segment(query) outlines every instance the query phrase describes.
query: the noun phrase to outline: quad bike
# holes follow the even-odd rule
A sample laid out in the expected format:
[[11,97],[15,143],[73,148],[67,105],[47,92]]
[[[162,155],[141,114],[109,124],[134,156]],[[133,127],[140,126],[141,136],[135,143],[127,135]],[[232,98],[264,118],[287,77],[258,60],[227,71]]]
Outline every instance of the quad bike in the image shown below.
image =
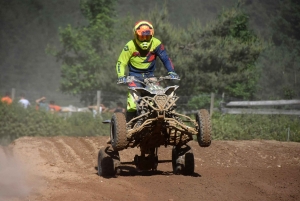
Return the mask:
[[211,134],[212,130],[210,116],[206,109],[200,109],[196,114],[194,119],[188,116],[176,112],[176,101],[180,98],[174,93],[178,86],[176,85],[163,88],[159,83],[165,80],[171,80],[171,76],[146,78],[143,83],[132,76],[128,76],[125,84],[134,81],[142,83],[146,87],[128,87],[135,100],[137,107],[137,113],[136,117],[126,121],[126,116],[122,113],[114,113],[111,119],[102,123],[110,123],[110,130],[111,146],[101,148],[98,154],[98,174],[102,176],[113,176],[118,173],[120,164],[119,151],[129,148],[140,147],[140,156],[135,155],[134,159],[134,163],[137,169],[143,171],[157,171],[158,161],[157,151],[160,146],[172,146],[172,167],[175,174],[193,175],[194,171],[194,156],[191,148],[187,143],[193,139],[195,135],[200,147],[208,147],[211,143]]

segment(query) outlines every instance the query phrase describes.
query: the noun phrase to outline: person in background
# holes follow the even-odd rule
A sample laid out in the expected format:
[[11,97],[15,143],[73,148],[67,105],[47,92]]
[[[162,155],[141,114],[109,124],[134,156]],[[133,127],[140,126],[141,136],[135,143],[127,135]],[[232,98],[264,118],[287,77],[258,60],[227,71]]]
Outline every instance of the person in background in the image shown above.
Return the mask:
[[55,104],[55,101],[51,100],[49,103],[49,108],[51,112],[60,112],[61,111],[61,107]]
[[[99,107],[99,113],[105,112],[109,109],[105,106],[103,105],[105,104],[100,104]],[[90,105],[92,106],[88,106],[88,108],[94,110],[96,113],[97,111],[97,105]]]
[[49,111],[49,106],[46,102],[46,97],[42,97],[36,100],[37,110],[44,111]]
[[112,113],[121,112],[125,114],[126,111],[124,107],[123,109],[123,103],[121,102],[117,102],[117,107],[113,109],[109,110],[109,112],[114,112]]
[[[97,105],[92,105],[87,107],[92,110],[93,114],[93,117],[97,117],[96,116],[98,112],[97,111]],[[103,113],[101,112],[106,112],[108,109],[104,104],[100,104],[99,107],[99,114]]]
[[24,94],[22,92],[20,100],[17,102],[20,104],[26,109],[27,107],[31,105],[29,101],[26,99]]
[[1,98],[1,102],[6,103],[8,105],[12,104],[12,100],[13,101],[10,96],[10,93],[8,92],[6,92],[4,97]]

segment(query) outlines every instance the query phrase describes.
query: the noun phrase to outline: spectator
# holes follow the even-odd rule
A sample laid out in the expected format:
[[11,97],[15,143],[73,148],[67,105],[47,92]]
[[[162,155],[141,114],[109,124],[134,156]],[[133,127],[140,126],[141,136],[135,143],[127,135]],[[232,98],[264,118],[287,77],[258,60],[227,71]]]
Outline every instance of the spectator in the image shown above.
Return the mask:
[[46,97],[42,97],[36,100],[37,107],[37,110],[49,111],[49,106],[46,102]]
[[55,104],[55,101],[51,100],[49,103],[49,108],[51,112],[60,112],[61,111],[61,107]]
[[[88,108],[92,110],[94,118],[97,114],[97,105],[92,105],[94,106],[88,106]],[[103,113],[101,112],[105,112],[109,109],[106,107],[102,104],[100,104],[99,107],[99,114]]]
[[12,103],[12,98],[11,100],[10,93],[8,92],[6,92],[4,98],[3,96],[1,100],[4,104],[5,102],[8,106],[9,105]]
[[22,92],[20,100],[17,102],[20,103],[26,110],[27,107],[31,105],[29,101],[26,99],[24,94]]
[[109,111],[114,113],[119,112],[125,113],[126,112],[124,107],[123,109],[123,103],[121,102],[117,102],[117,107],[113,109],[109,110]]

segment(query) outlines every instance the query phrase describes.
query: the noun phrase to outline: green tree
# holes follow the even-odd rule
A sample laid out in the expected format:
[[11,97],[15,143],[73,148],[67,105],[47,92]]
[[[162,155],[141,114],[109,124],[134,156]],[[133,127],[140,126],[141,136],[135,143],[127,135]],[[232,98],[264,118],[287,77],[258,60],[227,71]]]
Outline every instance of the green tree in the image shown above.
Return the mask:
[[258,66],[261,70],[261,76],[259,82],[259,86],[257,91],[255,95],[258,99],[266,99],[264,100],[273,99],[292,99],[298,96],[300,91],[299,89],[300,71],[300,57],[293,54],[288,47],[289,46],[281,45],[279,46],[273,46],[267,49],[261,56],[258,61]]
[[62,47],[59,51],[48,46],[48,52],[54,55],[61,64],[61,81],[60,90],[63,92],[74,95],[81,95],[81,101],[87,104],[93,103],[95,96],[94,92],[100,89],[109,87],[113,74],[111,68],[114,66],[115,46],[113,42],[115,35],[114,29],[115,21],[115,6],[116,0],[82,0],[80,3],[81,12],[87,20],[87,25],[79,27],[74,27],[70,25],[64,28],[59,27],[59,34]]
[[300,46],[299,48],[300,38],[300,2],[297,0],[283,0],[282,2],[281,0],[280,8],[272,23],[273,33],[274,33],[272,38],[276,46],[278,46],[281,44],[285,44],[291,47],[292,47],[296,48],[299,53],[300,51]]
[[259,77],[259,69],[256,68],[255,63],[261,52],[264,50],[265,46],[260,38],[259,38],[249,29],[248,22],[248,17],[240,8],[235,8],[224,10],[215,21],[213,21],[206,26],[201,26],[200,22],[195,20],[187,29],[181,40],[181,52],[182,58],[177,60],[177,64],[180,68],[178,72],[181,76],[185,87],[185,93],[190,94],[198,94],[202,92],[208,93],[213,92],[223,93],[224,92],[228,95],[247,99],[251,98],[256,90],[257,85],[257,81]]
[[299,87],[300,73],[300,27],[299,23],[300,17],[300,2],[296,0],[284,0],[280,2],[280,6],[276,14],[271,22],[272,32],[272,37],[273,46],[267,49],[259,60],[258,64],[262,70],[262,75],[259,81],[259,89],[257,92],[256,96],[262,99],[291,99],[300,96],[300,91]]

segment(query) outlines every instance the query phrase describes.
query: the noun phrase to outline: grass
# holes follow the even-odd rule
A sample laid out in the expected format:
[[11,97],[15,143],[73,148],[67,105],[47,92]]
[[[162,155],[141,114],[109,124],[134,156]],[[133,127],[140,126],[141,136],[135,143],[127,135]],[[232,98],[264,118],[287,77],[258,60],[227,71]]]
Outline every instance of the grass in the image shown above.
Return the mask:
[[[0,145],[6,145],[18,138],[24,136],[42,136],[47,137],[63,135],[64,136],[109,136],[109,124],[103,124],[102,121],[111,118],[111,113],[105,113],[94,118],[91,112],[83,112],[73,113],[69,118],[62,115],[48,113],[50,112],[37,111],[33,108],[25,109],[16,104],[10,105],[3,104],[0,101]],[[300,142],[300,118],[296,116],[276,115],[250,115],[252,114],[237,115],[223,114],[215,112],[212,118],[213,140],[244,140],[261,139],[268,140],[287,141],[288,135],[290,141]]]

